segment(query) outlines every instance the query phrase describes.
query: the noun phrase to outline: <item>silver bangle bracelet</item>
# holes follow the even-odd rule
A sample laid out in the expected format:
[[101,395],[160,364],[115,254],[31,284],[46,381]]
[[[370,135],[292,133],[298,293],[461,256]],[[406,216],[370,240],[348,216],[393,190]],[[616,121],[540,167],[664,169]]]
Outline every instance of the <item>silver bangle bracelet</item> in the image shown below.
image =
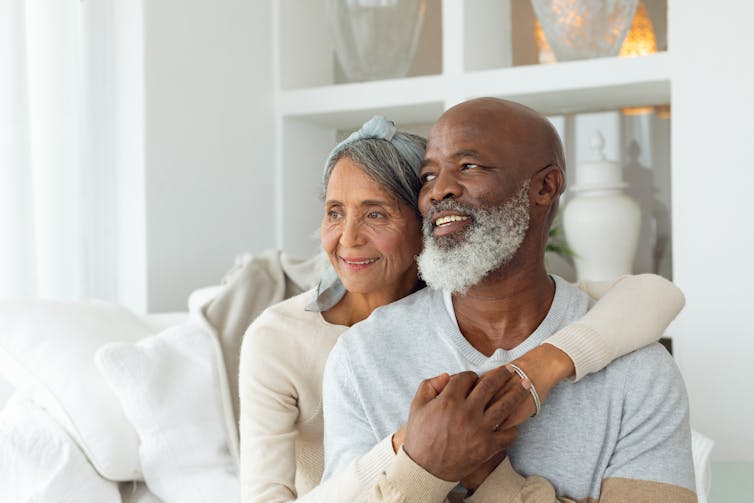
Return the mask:
[[531,385],[529,389],[535,404],[535,413],[530,417],[533,417],[539,414],[541,409],[541,402],[538,394],[533,383],[526,374],[521,368],[514,364],[510,363],[509,365],[513,368],[517,375],[523,380],[525,379],[529,381]]

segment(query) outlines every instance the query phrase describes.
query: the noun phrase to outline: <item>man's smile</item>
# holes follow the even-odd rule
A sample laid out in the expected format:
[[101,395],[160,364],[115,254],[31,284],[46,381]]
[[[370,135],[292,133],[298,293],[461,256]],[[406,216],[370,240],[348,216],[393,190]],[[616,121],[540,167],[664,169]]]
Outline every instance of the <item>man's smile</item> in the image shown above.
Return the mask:
[[451,234],[465,229],[470,223],[471,218],[469,215],[457,212],[447,211],[441,211],[431,217],[433,233],[436,236],[442,236]]
[[452,222],[467,220],[469,218],[466,216],[453,215],[439,218],[435,220],[435,226],[443,226],[448,224]]

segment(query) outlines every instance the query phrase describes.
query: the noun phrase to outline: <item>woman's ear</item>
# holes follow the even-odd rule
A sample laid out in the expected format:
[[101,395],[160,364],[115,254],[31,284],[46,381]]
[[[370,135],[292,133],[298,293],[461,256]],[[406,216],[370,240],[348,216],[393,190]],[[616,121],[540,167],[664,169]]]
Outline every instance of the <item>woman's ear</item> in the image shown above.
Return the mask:
[[535,174],[532,180],[532,200],[534,204],[546,207],[552,206],[553,202],[558,199],[563,188],[564,181],[563,172],[559,167],[552,165]]

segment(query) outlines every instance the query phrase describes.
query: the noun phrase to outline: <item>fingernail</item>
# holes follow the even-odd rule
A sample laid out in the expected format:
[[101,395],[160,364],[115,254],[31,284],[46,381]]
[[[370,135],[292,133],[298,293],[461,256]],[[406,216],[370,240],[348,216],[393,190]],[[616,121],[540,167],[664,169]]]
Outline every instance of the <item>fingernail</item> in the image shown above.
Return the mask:
[[521,382],[521,384],[526,390],[530,390],[531,386],[531,382],[527,379],[523,379]]
[[516,373],[515,370],[512,365],[508,364],[504,366],[509,372],[510,374],[514,374]]

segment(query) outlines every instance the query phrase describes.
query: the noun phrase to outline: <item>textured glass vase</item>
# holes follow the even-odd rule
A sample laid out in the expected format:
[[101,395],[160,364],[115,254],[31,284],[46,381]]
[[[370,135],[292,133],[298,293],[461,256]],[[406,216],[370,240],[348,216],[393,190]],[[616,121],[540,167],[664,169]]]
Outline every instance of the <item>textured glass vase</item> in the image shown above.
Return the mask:
[[348,79],[352,81],[364,81],[403,77],[407,74],[414,55],[426,7],[425,0],[327,0],[327,9],[332,37],[338,58]]
[[617,55],[619,51],[634,17],[638,0],[532,0],[532,4],[547,39],[558,61],[564,61]]

